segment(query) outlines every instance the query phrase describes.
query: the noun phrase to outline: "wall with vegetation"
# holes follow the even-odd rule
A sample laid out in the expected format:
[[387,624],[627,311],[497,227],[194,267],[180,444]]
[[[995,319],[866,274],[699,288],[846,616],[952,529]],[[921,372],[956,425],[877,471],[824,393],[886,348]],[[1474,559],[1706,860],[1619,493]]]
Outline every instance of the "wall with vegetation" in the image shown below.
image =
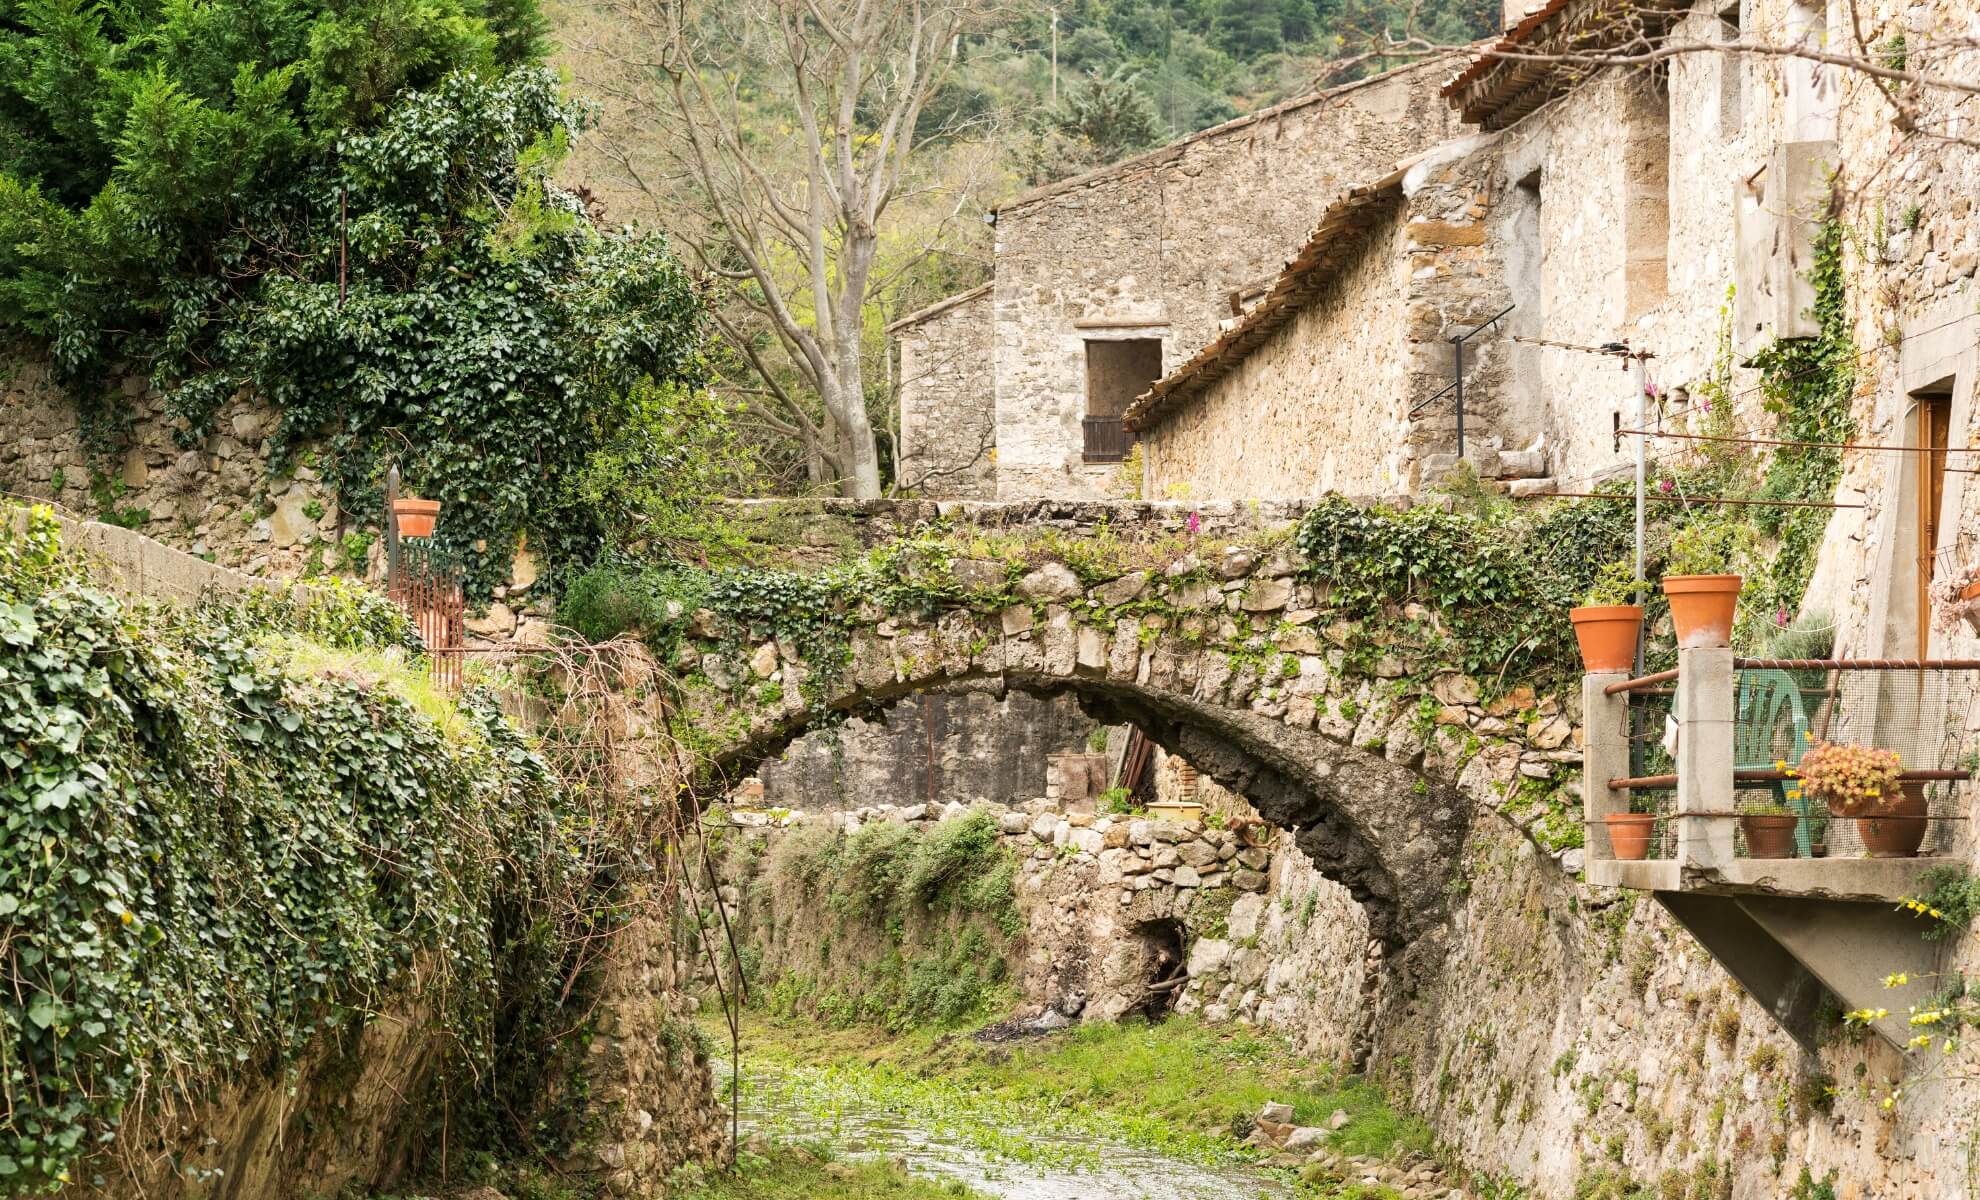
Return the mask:
[[[1629,554],[1628,508],[1600,503],[1517,506],[1465,489],[1402,509],[1323,499],[1287,534],[1214,542],[1121,521],[1110,535],[1021,537],[941,526],[824,575],[706,584],[673,632],[673,653],[703,669],[690,692],[723,701],[688,705],[708,754],[777,738],[863,696],[962,685],[989,672],[1098,696],[1141,697],[1149,727],[1271,817],[1299,826],[1298,848],[1343,887],[1311,887],[1313,943],[1290,930],[1309,889],[1276,921],[1225,923],[1223,968],[1245,936],[1279,939],[1295,997],[1309,979],[1320,1001],[1304,1009],[1308,1045],[1361,1058],[1413,1104],[1471,1166],[1516,1177],[1541,1196],[1566,1196],[1583,1179],[1594,1194],[1771,1197],[1878,1179],[1927,1197],[1965,1169],[1955,1134],[1972,1102],[1957,1053],[1910,1062],[1837,1022],[1820,1056],[1805,1055],[1650,904],[1581,884],[1576,667],[1564,613]],[[1270,743],[1273,723],[1310,720],[1322,758],[1344,745],[1399,769],[1399,775],[1355,776],[1362,807],[1335,810],[1356,823],[1459,804],[1463,831],[1442,872],[1418,871],[1386,931],[1360,877],[1344,872],[1258,764],[1198,753],[1191,730],[1243,728],[1254,750]],[[1694,555],[1767,536],[1729,511],[1657,507],[1651,528],[1652,574]],[[1752,604],[1736,633],[1741,647],[1783,647],[1821,632],[1775,625]],[[765,643],[797,690],[765,701],[740,670]],[[1648,652],[1654,668],[1673,656],[1667,614],[1653,601]],[[1753,572],[1754,595],[1772,610],[1775,579],[1770,563]],[[759,602],[788,588],[805,604],[774,617]],[[1312,786],[1323,792],[1367,760],[1328,757],[1335,774]],[[1171,676],[1190,683],[1189,703],[1159,699]],[[1230,576],[1220,585],[1195,572],[1207,556]],[[1068,816],[1067,859],[1082,854]]]
[[[1294,930],[1307,935],[1322,884],[1296,849],[1254,817],[1231,827],[1192,828],[1128,813],[1063,813],[1053,801],[1035,800],[1014,811],[874,805],[845,813],[802,813],[789,828],[715,828],[727,847],[723,874],[738,903],[754,985],[769,1006],[838,1024],[951,1025],[1017,1016],[1049,1028],[1077,1020],[1106,1022],[1149,1012],[1202,1011],[1208,1019],[1269,1025],[1298,1034],[1303,1048],[1336,1062],[1351,1061],[1355,1022],[1346,1012],[1362,1000],[1361,978],[1298,980],[1278,954]],[[1348,954],[1366,941],[1366,923],[1349,905],[1349,920],[1311,940]],[[1157,994],[1149,986],[1176,976],[1187,965],[1188,983]],[[1315,1014],[1321,1010],[1341,1018],[1334,1028]]]
[[[377,594],[327,584],[289,594],[252,591],[177,608],[125,603],[109,593],[44,513],[0,529],[0,795],[8,832],[0,853],[0,1077],[10,1101],[0,1125],[0,1194],[199,1195],[222,1179],[239,1194],[288,1194],[460,1172],[477,1150],[516,1146],[512,1121],[526,1113],[535,1152],[610,1178],[612,1165],[589,1154],[601,1126],[587,1099],[616,1081],[584,1058],[600,1032],[587,1016],[612,990],[574,954],[574,935],[621,936],[631,897],[599,888],[595,856],[613,853],[578,826],[557,773],[482,691],[457,700],[430,687],[411,626]],[[688,1060],[653,1078],[685,1113],[706,1112],[706,1070]],[[665,1003],[668,976],[634,957]]]

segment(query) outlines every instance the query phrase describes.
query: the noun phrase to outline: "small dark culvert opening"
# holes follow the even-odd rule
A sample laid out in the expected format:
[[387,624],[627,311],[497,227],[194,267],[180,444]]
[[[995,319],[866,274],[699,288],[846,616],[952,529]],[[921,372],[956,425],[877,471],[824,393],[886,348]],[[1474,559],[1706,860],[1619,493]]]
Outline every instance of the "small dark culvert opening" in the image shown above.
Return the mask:
[[1147,983],[1145,997],[1135,1010],[1151,1021],[1161,1020],[1171,1012],[1184,989],[1188,979],[1183,927],[1179,920],[1167,919],[1143,922],[1134,928],[1132,935],[1142,943]]

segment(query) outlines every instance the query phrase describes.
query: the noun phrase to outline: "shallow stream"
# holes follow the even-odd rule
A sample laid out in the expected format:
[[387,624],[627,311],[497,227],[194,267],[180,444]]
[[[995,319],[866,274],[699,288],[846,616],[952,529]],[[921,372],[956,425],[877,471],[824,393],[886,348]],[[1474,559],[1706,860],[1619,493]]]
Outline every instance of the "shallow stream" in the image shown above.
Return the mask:
[[[896,1157],[912,1172],[930,1178],[956,1180],[1003,1200],[1273,1200],[1293,1194],[1283,1183],[1236,1157],[1183,1141],[1174,1154],[1150,1148],[1158,1132],[1138,1142],[1119,1126],[1084,1113],[1022,1108],[942,1084],[877,1077],[856,1069],[771,1069],[746,1062],[741,1097],[741,1128],[785,1143],[824,1144],[843,1157]],[[726,1097],[729,1067],[716,1063],[717,1089]]]

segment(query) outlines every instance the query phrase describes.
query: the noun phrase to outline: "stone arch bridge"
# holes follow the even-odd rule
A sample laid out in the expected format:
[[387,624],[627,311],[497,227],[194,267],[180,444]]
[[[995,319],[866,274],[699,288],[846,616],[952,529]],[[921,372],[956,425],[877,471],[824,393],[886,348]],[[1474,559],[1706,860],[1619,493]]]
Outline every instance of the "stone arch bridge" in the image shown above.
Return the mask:
[[945,521],[878,552],[878,566],[816,593],[832,616],[795,635],[716,604],[687,615],[673,665],[683,680],[682,732],[717,769],[742,775],[814,727],[925,691],[1072,693],[1095,718],[1138,725],[1151,739],[1246,798],[1364,906],[1373,936],[1396,949],[1438,924],[1465,834],[1481,808],[1503,812],[1559,856],[1578,844],[1578,736],[1571,713],[1526,689],[1485,705],[1473,680],[1386,655],[1360,675],[1345,650],[1353,630],[1324,623],[1321,584],[1309,578],[1288,534],[1300,509],[1223,508],[1208,518],[1184,504],[943,506]]

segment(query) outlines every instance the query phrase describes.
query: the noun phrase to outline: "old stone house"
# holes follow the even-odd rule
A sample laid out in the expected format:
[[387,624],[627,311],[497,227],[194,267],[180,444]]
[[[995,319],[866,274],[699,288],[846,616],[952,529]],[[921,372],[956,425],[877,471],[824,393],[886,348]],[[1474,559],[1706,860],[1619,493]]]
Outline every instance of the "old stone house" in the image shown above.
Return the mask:
[[1449,63],[1438,59],[1302,97],[1210,129],[1141,156],[1025,193],[997,208],[994,281],[902,318],[888,327],[900,347],[901,477],[918,493],[933,497],[1096,497],[1111,494],[1130,441],[1119,420],[1130,400],[1212,338],[1237,306],[1261,293],[1327,197],[1390,170],[1398,159],[1446,140],[1458,130],[1458,119],[1436,95]]
[[1514,22],[1500,41],[1449,78],[1443,90],[1470,133],[1347,188],[1326,210],[1259,302],[1137,398],[1125,418],[1145,446],[1144,494],[1205,499],[1313,497],[1329,490],[1390,495],[1417,489],[1456,455],[1455,338],[1463,334],[1466,452],[1485,475],[1521,475],[1514,492],[1578,492],[1633,467],[1639,422],[1649,423],[1651,457],[1683,457],[1713,417],[1763,437],[1772,427],[1754,357],[1773,343],[1816,334],[1810,269],[1823,220],[1844,229],[1841,284],[1859,353],[1853,416],[1862,441],[1938,449],[1936,454],[1849,452],[1808,605],[1837,615],[1839,638],[1855,652],[1913,656],[1933,651],[1926,604],[1932,579],[1980,559],[1980,517],[1964,490],[1979,319],[1972,287],[1980,237],[1971,215],[1980,155],[1942,134],[1962,128],[1949,91],[1894,84],[1819,59],[1716,51],[1734,38],[1885,62],[1891,45],[1942,45],[1975,19],[1969,2],[1859,12],[1783,0],[1655,9],[1651,32],[1679,52],[1652,69],[1573,66],[1543,56],[1622,43],[1641,28],[1593,0],[1555,0]]

